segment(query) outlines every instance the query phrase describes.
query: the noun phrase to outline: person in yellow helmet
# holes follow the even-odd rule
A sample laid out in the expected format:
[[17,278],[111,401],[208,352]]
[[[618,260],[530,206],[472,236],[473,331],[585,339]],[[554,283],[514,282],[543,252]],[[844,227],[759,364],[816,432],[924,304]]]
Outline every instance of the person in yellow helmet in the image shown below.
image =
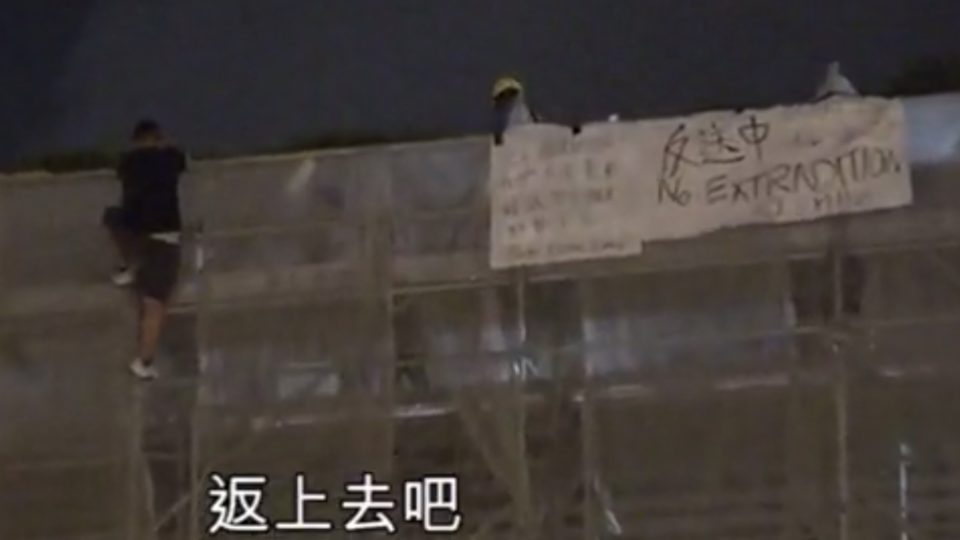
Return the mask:
[[496,144],[501,144],[506,130],[513,126],[538,122],[537,118],[526,103],[524,87],[517,79],[510,77],[502,77],[495,82],[492,90],[493,108],[493,122],[492,133]]

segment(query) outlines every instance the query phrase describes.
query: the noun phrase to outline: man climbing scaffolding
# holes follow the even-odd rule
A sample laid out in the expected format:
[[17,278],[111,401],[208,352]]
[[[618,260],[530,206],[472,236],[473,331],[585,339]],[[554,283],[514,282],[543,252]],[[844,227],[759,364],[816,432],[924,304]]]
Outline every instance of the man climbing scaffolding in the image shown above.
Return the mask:
[[186,157],[182,151],[167,142],[158,124],[151,120],[142,120],[135,127],[132,138],[133,147],[121,156],[117,172],[122,188],[121,205],[107,208],[103,216],[103,224],[108,228],[121,257],[121,266],[113,276],[113,282],[119,286],[133,285],[137,295],[139,312],[138,343],[137,356],[130,365],[131,372],[143,379],[152,379],[158,375],[154,361],[166,312],[177,282],[180,264],[180,242],[181,220],[178,189],[180,176],[186,169]]

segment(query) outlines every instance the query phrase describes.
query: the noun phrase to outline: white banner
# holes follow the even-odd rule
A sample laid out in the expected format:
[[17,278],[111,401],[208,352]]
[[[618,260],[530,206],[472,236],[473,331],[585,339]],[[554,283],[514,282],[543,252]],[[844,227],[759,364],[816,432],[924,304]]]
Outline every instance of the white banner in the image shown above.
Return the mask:
[[797,222],[835,215],[899,207],[912,202],[902,105],[897,101],[855,98],[831,100],[816,104],[737,112],[710,112],[684,118],[590,125],[576,136],[566,127],[546,125],[523,126],[509,131],[502,146],[494,147],[491,156],[491,266],[497,268],[639,254],[643,241],[691,237],[722,228],[751,224]]

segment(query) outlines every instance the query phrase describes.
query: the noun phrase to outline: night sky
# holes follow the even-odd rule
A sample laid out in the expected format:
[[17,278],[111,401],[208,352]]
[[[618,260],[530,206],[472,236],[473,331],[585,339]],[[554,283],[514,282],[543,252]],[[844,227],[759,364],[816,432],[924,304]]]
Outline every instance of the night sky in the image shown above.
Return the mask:
[[182,143],[197,149],[252,152],[285,144],[294,138],[344,132],[398,136],[414,133],[461,133],[486,129],[489,84],[502,72],[517,73],[527,84],[532,103],[546,119],[564,122],[588,121],[616,113],[629,117],[674,114],[716,106],[762,105],[810,98],[827,62],[836,58],[860,90],[883,91],[910,60],[960,51],[960,0],[142,0],[10,0],[0,15],[0,65],[6,78],[0,108],[0,162],[38,153],[120,145],[136,118],[150,114],[166,125]]

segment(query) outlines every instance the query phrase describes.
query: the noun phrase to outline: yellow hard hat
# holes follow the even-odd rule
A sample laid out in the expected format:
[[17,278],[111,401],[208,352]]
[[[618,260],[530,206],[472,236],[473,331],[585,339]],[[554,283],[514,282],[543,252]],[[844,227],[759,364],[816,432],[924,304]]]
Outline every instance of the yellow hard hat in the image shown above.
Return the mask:
[[522,84],[514,78],[510,77],[502,77],[495,82],[492,92],[492,97],[496,98],[505,92],[510,91],[522,92],[523,88]]

